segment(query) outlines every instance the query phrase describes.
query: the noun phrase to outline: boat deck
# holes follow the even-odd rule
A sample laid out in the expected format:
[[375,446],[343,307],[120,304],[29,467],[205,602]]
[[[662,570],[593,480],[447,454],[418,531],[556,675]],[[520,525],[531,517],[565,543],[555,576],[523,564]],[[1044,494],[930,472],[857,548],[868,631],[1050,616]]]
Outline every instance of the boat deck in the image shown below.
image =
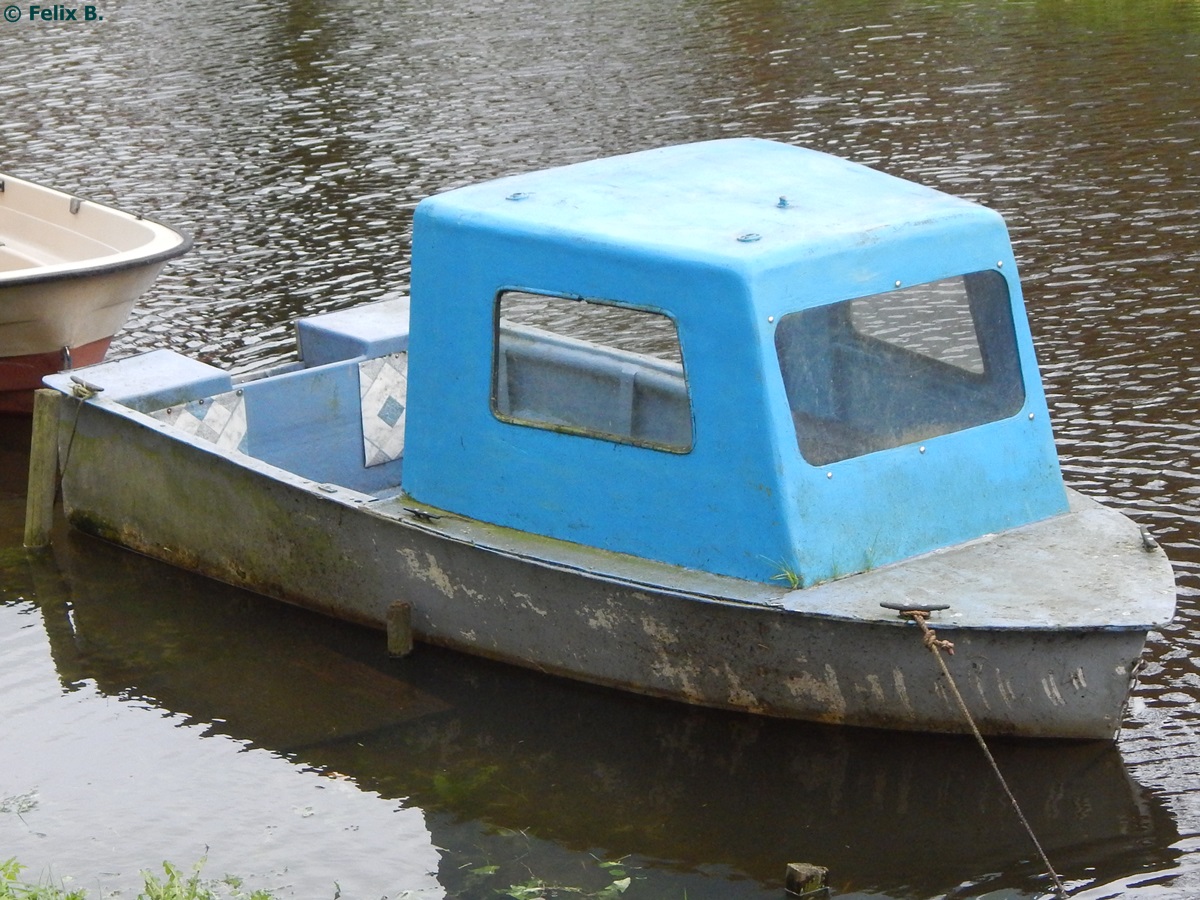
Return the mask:
[[950,605],[936,616],[939,627],[1004,627],[1038,629],[1137,630],[1162,626],[1171,620],[1176,600],[1173,585],[1157,575],[1170,568],[1165,553],[1124,516],[1071,489],[1069,513],[858,575],[786,596],[785,609],[817,615],[821,609],[836,609],[846,616],[868,618],[878,614],[879,602],[918,606]]
[[[939,628],[1122,631],[1159,627],[1170,621],[1176,603],[1173,588],[1147,594],[1147,584],[1165,584],[1156,574],[1170,567],[1164,552],[1153,542],[1146,543],[1138,527],[1122,515],[1077,492],[1069,491],[1071,510],[1067,514],[875,570],[800,589],[734,579],[500,528],[423,507],[403,494],[365,502],[370,511],[427,531],[505,555],[530,559],[624,584],[720,602],[755,605],[829,619],[878,622],[902,621],[896,611],[882,607],[882,603],[935,607],[949,605],[949,609],[936,612],[931,621]],[[1127,553],[1128,547],[1141,548],[1140,554]]]

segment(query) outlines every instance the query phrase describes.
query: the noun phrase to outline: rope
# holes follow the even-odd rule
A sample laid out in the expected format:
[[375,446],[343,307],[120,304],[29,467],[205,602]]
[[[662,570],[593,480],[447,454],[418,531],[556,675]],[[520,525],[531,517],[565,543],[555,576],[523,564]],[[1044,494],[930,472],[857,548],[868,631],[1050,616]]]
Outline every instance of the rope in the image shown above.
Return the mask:
[[1068,895],[1059,876],[1053,867],[1008,785],[963,699],[940,651],[953,655],[954,647],[950,641],[939,639],[926,622],[930,615],[929,610],[911,609],[902,609],[899,614],[916,622],[922,630],[924,646],[932,653],[948,683],[958,706],[1002,787],[1018,818],[1032,842],[1054,884],[1056,894],[1059,900],[1067,900]]
[[61,469],[62,476],[65,476],[75,437],[79,415],[85,402],[103,391],[102,387],[89,383],[76,376],[70,376],[73,383],[70,396],[78,400],[72,422],[71,430]]

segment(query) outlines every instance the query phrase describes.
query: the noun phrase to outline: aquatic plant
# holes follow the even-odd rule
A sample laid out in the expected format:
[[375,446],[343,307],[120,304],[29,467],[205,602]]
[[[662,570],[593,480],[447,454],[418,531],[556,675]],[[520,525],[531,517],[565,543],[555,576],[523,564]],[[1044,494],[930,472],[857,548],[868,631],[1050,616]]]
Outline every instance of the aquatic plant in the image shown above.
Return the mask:
[[433,787],[441,801],[448,804],[454,804],[468,801],[488,788],[492,780],[499,770],[498,766],[480,766],[468,776],[460,778],[454,778],[443,772],[433,774]]
[[498,895],[516,900],[551,900],[551,898],[573,896],[590,900],[617,900],[630,886],[632,879],[626,872],[621,861],[598,862],[600,868],[606,870],[606,875],[613,880],[608,884],[596,891],[590,891],[580,887],[550,883],[540,878],[534,877],[525,882],[497,890]]
[[20,880],[20,873],[25,867],[18,863],[14,857],[0,863],[0,900],[86,900],[86,894],[81,891],[68,891],[63,888],[48,884],[31,885]]
[[[502,867],[494,865],[483,865],[471,868],[469,880],[493,896],[515,900],[553,900],[557,898],[577,898],[581,900],[618,900],[631,885],[633,878],[629,873],[630,866],[623,860],[611,861],[596,860],[602,886],[590,887],[556,883],[537,876],[527,869],[529,879],[503,887],[488,887],[483,883],[494,880]],[[148,870],[142,870],[143,887],[135,900],[277,900],[272,893],[261,889],[246,893],[241,878],[228,875],[218,880],[203,879],[200,873],[207,859],[203,858],[187,871],[168,861],[162,862],[162,876]],[[34,884],[21,880],[21,873],[25,868],[14,857],[0,863],[0,900],[89,900],[85,890],[68,890],[63,886],[44,881]],[[341,897],[341,886],[334,882],[333,900]]]
[[[200,872],[206,860],[202,859],[192,867],[191,874],[185,876],[178,867],[167,861],[162,862],[165,880],[161,880],[150,871],[143,870],[144,891],[138,895],[138,900],[222,900],[225,896],[235,900],[273,900],[271,893],[261,890],[256,890],[249,894],[242,892],[242,880],[234,876],[227,876],[218,882],[205,881],[201,879]],[[223,886],[229,891],[220,892]]]
[[[242,880],[233,876],[227,876],[219,881],[203,880],[199,874],[206,860],[202,859],[192,867],[190,874],[185,874],[178,866],[166,861],[162,862],[163,878],[147,870],[142,871],[143,889],[137,896],[137,900],[275,900],[269,892],[261,890],[245,893],[242,889]],[[84,890],[68,890],[64,887],[46,882],[32,884],[21,880],[20,874],[24,867],[13,857],[0,864],[0,900],[88,900]]]
[[23,814],[36,808],[38,804],[38,792],[34,789],[22,794],[13,795],[0,799],[0,813],[9,813],[14,814],[21,818]]
[[557,898],[577,897],[581,900],[617,900],[630,886],[633,880],[628,871],[630,867],[625,860],[605,861],[594,858],[603,881],[607,882],[600,887],[591,889],[579,886],[553,883],[535,876],[524,882],[510,885],[506,888],[494,890],[497,895],[514,900],[551,900]]

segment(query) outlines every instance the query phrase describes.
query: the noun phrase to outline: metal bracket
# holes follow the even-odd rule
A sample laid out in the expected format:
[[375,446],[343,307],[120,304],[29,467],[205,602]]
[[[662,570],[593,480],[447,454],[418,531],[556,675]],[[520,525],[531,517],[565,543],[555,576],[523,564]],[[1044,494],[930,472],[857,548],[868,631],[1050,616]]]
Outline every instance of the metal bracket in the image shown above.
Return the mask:
[[932,612],[948,610],[951,606],[948,604],[925,604],[910,602],[905,603],[887,602],[881,602],[880,606],[884,608],[897,611],[901,614],[915,612]]

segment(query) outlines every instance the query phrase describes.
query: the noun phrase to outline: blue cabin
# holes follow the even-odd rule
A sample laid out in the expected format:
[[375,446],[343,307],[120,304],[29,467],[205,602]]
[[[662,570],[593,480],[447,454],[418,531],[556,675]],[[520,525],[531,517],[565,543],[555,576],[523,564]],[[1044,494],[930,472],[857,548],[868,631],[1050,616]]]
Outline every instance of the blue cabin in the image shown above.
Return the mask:
[[759,139],[732,139],[669,147],[496,180],[431,197],[418,206],[415,220],[403,488],[416,501],[505,527],[745,579],[808,585],[858,572],[1065,512],[1067,504],[1008,233],[1000,215],[983,207],[823,153]]

